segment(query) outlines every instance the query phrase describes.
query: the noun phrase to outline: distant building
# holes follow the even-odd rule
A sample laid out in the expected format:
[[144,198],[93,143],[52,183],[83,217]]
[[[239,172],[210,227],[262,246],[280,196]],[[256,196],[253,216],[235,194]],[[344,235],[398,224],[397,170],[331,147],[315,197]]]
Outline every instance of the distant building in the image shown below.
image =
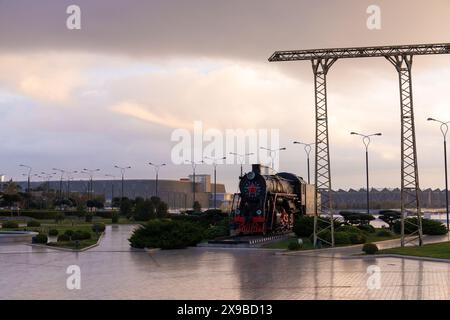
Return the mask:
[[[163,201],[167,203],[170,209],[188,209],[192,208],[194,198],[192,176],[188,178],[183,178],[179,180],[172,180],[158,179],[158,195]],[[149,198],[156,195],[156,180],[152,179],[128,179],[124,180],[123,191],[123,196],[134,199],[136,197]],[[199,202],[203,209],[214,207],[214,185],[211,181],[211,176],[203,174],[196,175],[195,188],[195,200]],[[114,180],[93,180],[93,192],[97,195],[104,195],[107,203],[114,197],[120,197],[122,194],[122,183],[120,179]],[[217,208],[226,208],[231,205],[232,195],[226,192],[225,185],[217,183]],[[89,181],[85,180],[70,180],[70,193],[88,193]],[[50,181],[49,189],[59,191],[60,187],[60,181]],[[31,188],[35,189],[47,183],[31,181]],[[62,190],[67,195],[68,183],[66,179],[62,184]],[[19,182],[17,183],[25,189],[27,182]]]

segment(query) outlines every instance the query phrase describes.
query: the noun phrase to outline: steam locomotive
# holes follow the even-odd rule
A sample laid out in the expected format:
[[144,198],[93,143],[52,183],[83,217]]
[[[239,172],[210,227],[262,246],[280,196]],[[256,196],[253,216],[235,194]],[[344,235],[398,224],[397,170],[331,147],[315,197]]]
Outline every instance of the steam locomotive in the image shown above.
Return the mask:
[[239,189],[240,192],[234,195],[232,209],[232,224],[231,229],[233,235],[252,235],[261,234],[265,235],[270,234],[283,233],[292,230],[296,217],[303,215],[312,214],[314,209],[314,186],[306,183],[302,178],[290,173],[283,172],[279,173],[261,172],[262,169],[268,170],[269,169],[258,164],[254,164],[251,171],[240,178]]

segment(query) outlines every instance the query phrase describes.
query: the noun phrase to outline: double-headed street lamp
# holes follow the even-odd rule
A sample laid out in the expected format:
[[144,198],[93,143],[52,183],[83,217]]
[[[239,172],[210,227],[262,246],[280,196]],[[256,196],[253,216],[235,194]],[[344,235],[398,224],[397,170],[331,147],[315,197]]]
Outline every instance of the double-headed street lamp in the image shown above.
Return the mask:
[[190,164],[191,164],[193,171],[193,181],[192,185],[193,189],[193,204],[195,204],[196,198],[196,185],[195,187],[196,180],[195,182],[196,174],[196,166],[203,163],[203,161],[197,162],[189,160],[185,160],[185,163]]
[[89,169],[85,168],[80,172],[89,175],[90,180],[89,181],[89,185],[88,189],[89,199],[92,200],[93,198],[93,191],[94,193],[93,186],[93,177],[95,172],[99,172],[101,170],[99,169]]
[[241,154],[233,152],[228,153],[231,155],[237,156],[239,160],[240,166],[240,177],[244,176],[243,175],[243,164],[245,161],[246,157],[251,156],[249,155],[254,155],[254,153],[249,153]]
[[67,197],[69,200],[70,196],[70,181],[73,180],[73,175],[79,173],[78,171],[66,171],[67,177]]
[[124,178],[125,172],[127,169],[131,169],[131,166],[123,167],[122,167],[115,165],[114,167],[120,170],[121,174],[121,202],[124,197]]
[[217,165],[218,165],[217,161],[226,159],[226,157],[214,158],[205,156],[204,158],[211,161],[212,166],[213,164],[214,170],[214,209],[217,209],[217,175],[216,177]]
[[[114,185],[116,177],[116,176],[109,174],[105,174],[105,177],[112,178],[113,180],[111,184],[111,205],[112,207],[112,203],[114,199]],[[106,193],[105,191],[105,195],[106,197]]]
[[263,147],[260,147],[260,149],[268,151],[270,155],[271,161],[271,166],[273,170],[275,170],[274,167],[274,156],[271,155],[274,154],[275,154],[280,151],[286,150],[286,149],[284,146],[283,148],[271,149]]
[[377,133],[368,135],[362,134],[355,132],[351,132],[351,135],[357,135],[362,137],[363,139],[362,140],[365,147],[366,169],[366,188],[367,208],[367,214],[370,214],[370,209],[369,182],[369,178],[368,159],[368,148],[370,144],[371,140],[371,137],[376,136],[380,136],[383,134],[381,133]]
[[54,168],[51,169],[59,172],[60,172],[60,178],[59,195],[61,201],[63,197],[62,194],[62,190],[63,178],[66,171],[62,169]]
[[32,167],[27,165],[21,164],[18,166],[28,169],[27,178],[27,192],[30,193],[31,191],[31,177]]
[[312,146],[316,144],[314,143],[305,143],[297,141],[294,141],[293,144],[299,144],[304,146],[304,148],[307,158],[307,168],[308,184],[310,184],[310,154],[312,150]]
[[446,206],[446,214],[447,226],[447,230],[450,230],[449,227],[449,209],[448,188],[448,180],[447,159],[447,154],[446,139],[448,131],[448,125],[450,121],[445,122],[432,118],[428,118],[427,121],[432,121],[440,123],[440,129],[443,136],[444,141],[444,157],[445,177],[445,186]]
[[151,162],[149,162],[149,165],[153,167],[154,167],[156,177],[155,182],[155,194],[157,198],[158,196],[158,185],[159,171],[161,167],[166,166],[166,164],[165,163],[161,164],[155,164]]

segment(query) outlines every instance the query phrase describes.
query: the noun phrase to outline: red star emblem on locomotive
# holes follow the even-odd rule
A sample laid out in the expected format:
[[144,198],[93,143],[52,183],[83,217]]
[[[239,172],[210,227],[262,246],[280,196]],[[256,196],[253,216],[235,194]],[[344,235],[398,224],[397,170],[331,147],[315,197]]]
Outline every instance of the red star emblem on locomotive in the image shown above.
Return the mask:
[[257,188],[254,184],[250,184],[247,189],[249,194],[256,194],[257,190]]

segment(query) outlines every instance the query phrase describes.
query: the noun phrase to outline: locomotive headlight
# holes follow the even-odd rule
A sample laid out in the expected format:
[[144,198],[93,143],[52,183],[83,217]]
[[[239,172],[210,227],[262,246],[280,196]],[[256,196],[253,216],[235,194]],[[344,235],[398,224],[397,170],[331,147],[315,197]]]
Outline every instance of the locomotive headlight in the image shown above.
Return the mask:
[[262,213],[262,211],[260,210],[258,210],[256,211],[257,215],[261,215]]
[[236,209],[235,212],[237,215],[240,215],[240,210],[238,209]]

